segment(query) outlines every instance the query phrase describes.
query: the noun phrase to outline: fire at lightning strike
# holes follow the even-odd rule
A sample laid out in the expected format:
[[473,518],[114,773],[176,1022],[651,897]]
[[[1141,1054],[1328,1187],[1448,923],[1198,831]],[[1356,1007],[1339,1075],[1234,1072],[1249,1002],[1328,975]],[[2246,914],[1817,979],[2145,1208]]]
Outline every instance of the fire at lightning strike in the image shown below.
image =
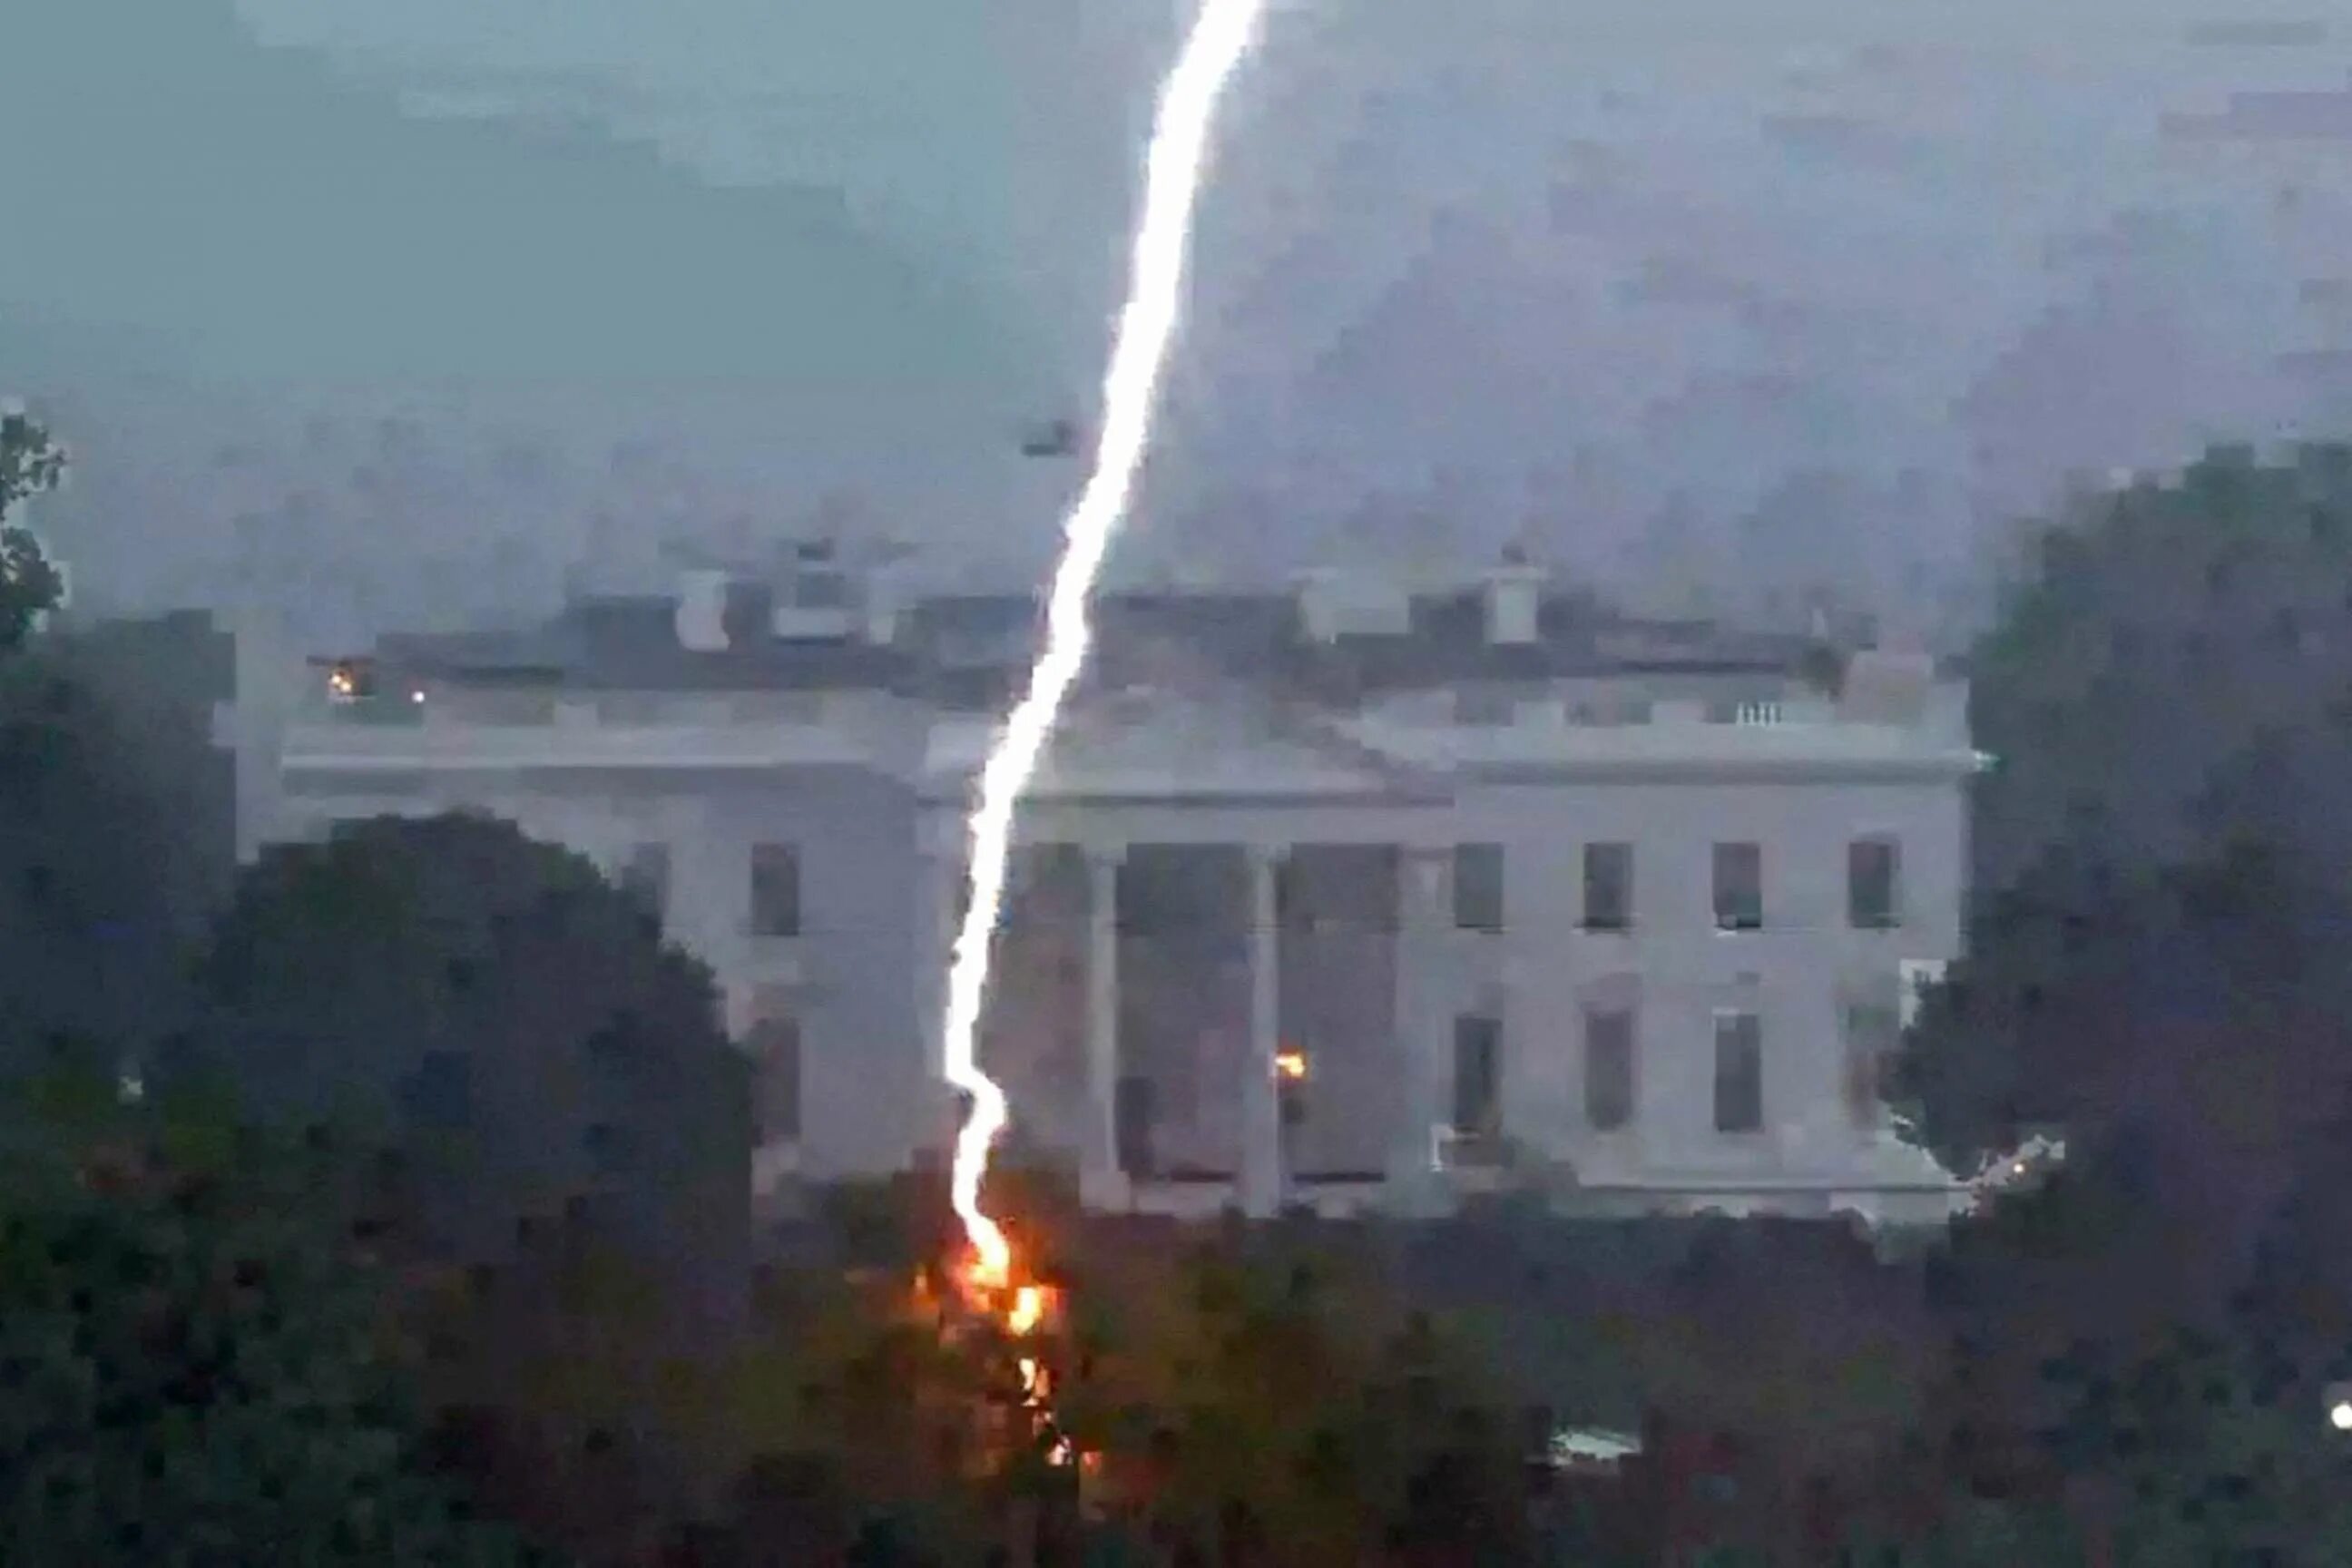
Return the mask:
[[[1158,385],[1179,313],[1193,208],[1204,172],[1210,125],[1218,97],[1255,41],[1265,0],[1205,0],[1163,89],[1146,159],[1143,201],[1131,252],[1129,292],[1118,322],[1104,384],[1104,415],[1093,472],[1064,522],[1064,549],[1051,581],[1044,648],[982,770],[978,799],[970,819],[970,897],[950,959],[944,1031],[944,1074],[971,1099],[970,1116],[959,1134],[951,1173],[951,1202],[974,1251],[974,1283],[999,1291],[1010,1282],[1012,1253],[1003,1230],[980,1207],[980,1189],[994,1141],[1007,1121],[1006,1097],[977,1064],[977,1031],[988,984],[993,935],[1001,915],[1013,815],[1089,650],[1089,602],[1108,547],[1125,516],[1148,443]],[[1015,1314],[1034,1322],[1034,1301],[1024,1289]]]

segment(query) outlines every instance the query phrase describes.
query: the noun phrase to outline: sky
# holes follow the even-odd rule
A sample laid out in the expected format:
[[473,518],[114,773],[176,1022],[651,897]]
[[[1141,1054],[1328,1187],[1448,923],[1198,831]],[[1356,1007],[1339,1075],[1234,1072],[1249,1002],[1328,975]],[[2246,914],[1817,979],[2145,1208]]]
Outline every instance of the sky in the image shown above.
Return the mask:
[[[48,514],[85,561],[77,575],[129,601],[309,594],[337,621],[492,619],[546,598],[567,566],[646,573],[663,539],[760,540],[809,521],[910,539],[957,574],[1037,573],[1076,472],[1013,451],[1022,420],[1088,406],[1107,347],[1153,88],[1189,14],[1181,0],[77,0],[0,23],[0,137],[23,148],[0,240],[0,376],[51,410],[86,456],[78,489]],[[1258,577],[1347,551],[1425,563],[1481,557],[1520,536],[1567,570],[1656,590],[1818,576],[1910,604],[1964,576],[2010,515],[2045,505],[2068,475],[2180,461],[2206,440],[2335,432],[2352,420],[2345,240],[2352,226],[2352,2],[2255,16],[2174,0],[1448,1],[1282,0],[1221,121],[1190,304],[1126,571]]]

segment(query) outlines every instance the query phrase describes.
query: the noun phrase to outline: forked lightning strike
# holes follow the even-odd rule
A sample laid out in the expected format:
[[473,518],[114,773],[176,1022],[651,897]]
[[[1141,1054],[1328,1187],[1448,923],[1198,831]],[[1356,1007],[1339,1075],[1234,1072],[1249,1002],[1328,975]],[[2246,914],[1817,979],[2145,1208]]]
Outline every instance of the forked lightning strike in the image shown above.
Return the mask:
[[1090,600],[1109,545],[1124,518],[1148,444],[1159,383],[1178,318],[1193,212],[1206,162],[1210,125],[1220,93],[1255,42],[1265,0],[1202,0],[1202,10],[1163,88],[1147,154],[1141,214],[1132,246],[1129,295],[1118,321],[1104,385],[1104,414],[1092,474],[1065,520],[1063,552],[1051,580],[1043,650],[984,766],[970,824],[970,897],[950,958],[944,1026],[944,1073],[950,1082],[971,1096],[971,1112],[958,1137],[951,1177],[952,1205],[971,1242],[979,1280],[1001,1288],[1009,1279],[1012,1254],[1003,1231],[980,1207],[980,1189],[994,1140],[1007,1121],[1006,1098],[977,1063],[977,1037],[1004,888],[1013,816],[1088,652]]

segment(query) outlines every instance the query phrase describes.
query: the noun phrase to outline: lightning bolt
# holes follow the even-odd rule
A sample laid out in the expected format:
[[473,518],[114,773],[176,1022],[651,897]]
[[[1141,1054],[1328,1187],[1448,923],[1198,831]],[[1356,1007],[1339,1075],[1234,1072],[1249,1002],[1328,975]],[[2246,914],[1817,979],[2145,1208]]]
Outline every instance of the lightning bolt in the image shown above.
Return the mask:
[[980,1279],[1000,1287],[1008,1279],[1012,1253],[1002,1229],[980,1207],[980,1189],[993,1143],[1008,1117],[1003,1091],[978,1067],[976,1037],[990,977],[992,942],[1001,916],[1014,809],[1031,781],[1091,646],[1090,603],[1108,550],[1125,518],[1149,441],[1159,385],[1180,311],[1193,212],[1205,171],[1210,127],[1219,97],[1256,39],[1265,0],[1203,0],[1190,34],[1163,86],[1146,156],[1143,200],[1131,253],[1129,293],[1117,327],[1104,384],[1104,416],[1091,475],[1063,522],[1063,551],[1051,579],[1044,647],[984,764],[970,822],[970,897],[950,958],[943,1042],[944,1077],[971,1097],[971,1113],[958,1137],[951,1173],[951,1201],[972,1247]]

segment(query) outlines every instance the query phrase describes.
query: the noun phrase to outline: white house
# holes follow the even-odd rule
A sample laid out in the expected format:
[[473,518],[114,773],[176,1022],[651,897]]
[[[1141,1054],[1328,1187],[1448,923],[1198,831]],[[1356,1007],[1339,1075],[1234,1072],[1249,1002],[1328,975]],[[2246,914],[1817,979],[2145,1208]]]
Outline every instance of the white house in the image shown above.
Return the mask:
[[[1285,592],[1126,592],[1104,599],[1097,658],[1027,805],[983,1051],[1029,1143],[1074,1165],[1090,1205],[1176,1212],[1378,1205],[1427,1212],[1474,1188],[1533,1184],[1591,1209],[1943,1215],[1956,1201],[1952,1179],[1892,1137],[1871,1084],[1874,1058],[1895,1038],[1907,983],[1958,949],[1969,746],[1963,690],[1921,658],[1864,650],[1828,680],[1803,640],[1621,616],[1520,564],[1435,589],[1324,574]],[[312,657],[243,634],[236,710],[241,854],[373,813],[485,808],[594,858],[658,906],[669,935],[708,960],[724,985],[730,1027],[761,1064],[761,1184],[887,1171],[943,1148],[954,1117],[937,1067],[944,959],[961,891],[962,816],[975,771],[1035,647],[1037,605],[1018,595],[888,595],[814,550],[774,574],[688,573],[671,597],[585,599],[529,633],[384,638],[365,657]]]

